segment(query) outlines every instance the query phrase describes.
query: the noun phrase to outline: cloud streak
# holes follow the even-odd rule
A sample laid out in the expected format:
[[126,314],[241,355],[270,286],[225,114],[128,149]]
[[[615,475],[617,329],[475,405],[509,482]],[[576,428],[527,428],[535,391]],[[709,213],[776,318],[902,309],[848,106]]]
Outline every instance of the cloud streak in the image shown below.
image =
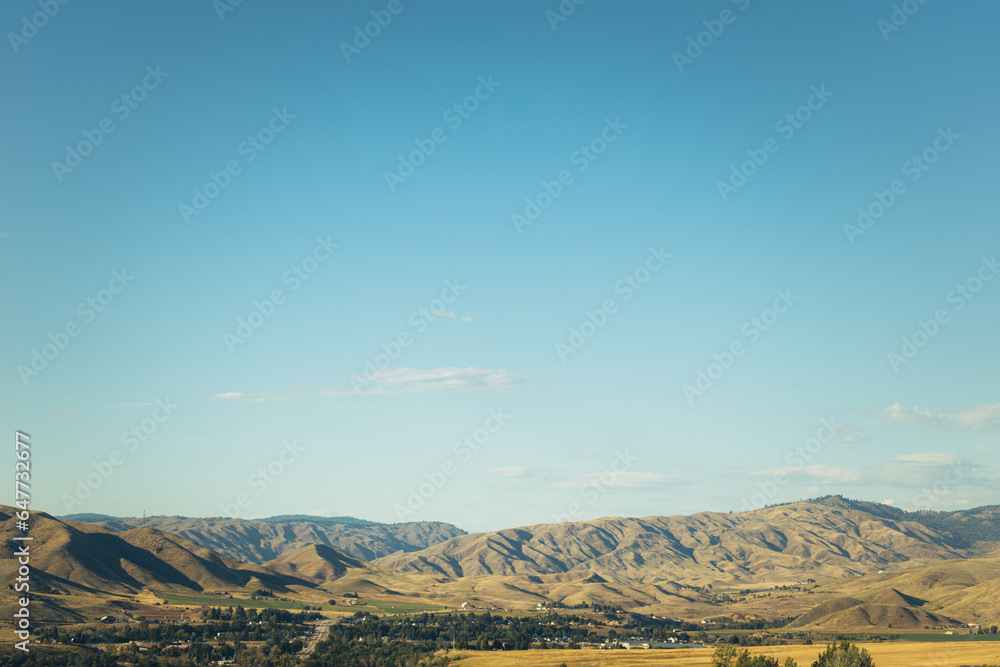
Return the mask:
[[277,402],[310,397],[339,398],[354,396],[379,396],[383,397],[452,391],[503,393],[510,393],[523,384],[522,378],[503,369],[486,369],[474,367],[445,367],[433,369],[418,369],[414,368],[384,369],[358,383],[358,389],[335,389],[276,393],[266,393],[226,392],[213,395],[214,399],[256,403]]
[[910,408],[896,403],[879,412],[890,422],[898,424],[918,424],[938,426],[951,429],[973,431],[993,430],[1000,429],[1000,403],[975,406],[964,411],[950,414],[933,412],[929,409],[916,407]]
[[602,473],[590,473],[557,483],[557,487],[568,488],[573,488],[591,485],[638,489],[649,489],[678,484],[678,480],[662,475],[646,472],[627,471],[619,472],[610,471]]

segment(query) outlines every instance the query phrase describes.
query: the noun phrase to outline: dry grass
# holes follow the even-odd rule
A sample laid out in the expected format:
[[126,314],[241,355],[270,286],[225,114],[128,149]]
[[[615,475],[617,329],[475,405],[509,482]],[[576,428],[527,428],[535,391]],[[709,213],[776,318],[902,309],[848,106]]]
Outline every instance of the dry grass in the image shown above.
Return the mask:
[[[714,649],[614,650],[616,651],[584,650],[538,650],[511,652],[450,652],[453,657],[462,656],[456,665],[460,667],[497,667],[513,665],[529,667],[557,667],[564,663],[569,667],[611,666],[620,667],[663,665],[670,667],[709,667]],[[1000,665],[1000,645],[993,642],[946,642],[936,643],[914,642],[898,642],[878,644],[860,644],[871,653],[878,667],[949,667]],[[782,659],[790,655],[803,667],[810,667],[824,646],[818,644],[809,646],[802,645],[765,647],[751,649],[752,654],[763,653]]]

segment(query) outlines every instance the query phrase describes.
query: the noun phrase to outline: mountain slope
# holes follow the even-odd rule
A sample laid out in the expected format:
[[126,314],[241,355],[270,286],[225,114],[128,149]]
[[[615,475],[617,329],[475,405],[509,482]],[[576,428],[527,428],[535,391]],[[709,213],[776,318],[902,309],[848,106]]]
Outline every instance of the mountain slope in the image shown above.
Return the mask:
[[807,502],[828,506],[859,510],[887,520],[915,522],[949,536],[951,545],[960,549],[966,549],[984,555],[1000,546],[1000,505],[984,506],[966,510],[948,511],[936,511],[926,510],[915,512],[910,512],[886,504],[847,499],[841,496],[827,496]]
[[898,572],[875,574],[843,581],[831,582],[815,590],[817,594],[833,592],[866,602],[897,604],[949,617],[978,621],[988,625],[1000,624],[1000,557],[949,560],[905,569]]
[[351,570],[360,570],[369,572],[373,569],[366,563],[324,545],[314,544],[284,555],[277,559],[267,562],[264,566],[273,571],[290,575],[304,577],[326,581],[333,581],[343,576]]
[[464,534],[462,530],[452,525],[438,522],[417,522],[397,524],[377,524],[347,517],[333,519],[318,517],[306,519],[300,516],[278,517],[260,520],[249,520],[226,518],[157,517],[135,518],[118,518],[99,515],[71,515],[63,519],[85,521],[118,532],[133,529],[143,525],[180,536],[234,559],[261,564],[313,544],[322,544],[362,560],[372,560],[398,552],[414,552]]
[[[143,528],[117,533],[95,525],[66,523],[41,512],[32,512],[30,524],[30,555],[33,578],[38,576],[54,586],[105,593],[131,593],[147,587],[168,591],[176,590],[193,591],[263,585],[278,590],[285,590],[292,586],[314,586],[313,582],[233,560],[179,537],[148,528]],[[0,506],[0,583],[5,583],[16,575],[17,560],[12,557],[15,543],[11,538],[17,534],[13,508]]]
[[889,521],[859,510],[806,503],[793,504],[734,514],[701,513],[685,517],[606,518],[593,521],[534,526],[461,536],[417,552],[393,555],[376,560],[380,565],[404,572],[433,573],[450,577],[497,575],[543,575],[557,573],[594,573],[610,581],[636,583],[671,581],[693,584],[745,581],[796,581],[806,577],[838,578],[897,567],[907,563],[924,563],[960,557],[961,553],[949,545],[948,537],[918,523]]

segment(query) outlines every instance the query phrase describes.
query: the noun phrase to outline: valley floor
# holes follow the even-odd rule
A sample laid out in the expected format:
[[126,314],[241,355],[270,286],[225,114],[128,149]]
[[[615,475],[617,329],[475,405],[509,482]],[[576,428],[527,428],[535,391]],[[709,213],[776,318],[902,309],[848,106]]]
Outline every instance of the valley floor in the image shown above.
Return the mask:
[[[591,649],[569,650],[535,650],[511,652],[495,652],[453,651],[448,655],[462,658],[454,664],[458,667],[505,667],[516,664],[520,667],[558,667],[564,663],[569,667],[592,667],[605,666],[624,667],[662,665],[673,667],[709,667],[713,649],[701,649],[617,650],[612,651]],[[870,652],[877,667],[1000,667],[1000,645],[995,642],[893,642],[857,644]],[[752,654],[767,654],[783,660],[790,656],[802,667],[810,667],[824,647],[819,644],[750,648]]]

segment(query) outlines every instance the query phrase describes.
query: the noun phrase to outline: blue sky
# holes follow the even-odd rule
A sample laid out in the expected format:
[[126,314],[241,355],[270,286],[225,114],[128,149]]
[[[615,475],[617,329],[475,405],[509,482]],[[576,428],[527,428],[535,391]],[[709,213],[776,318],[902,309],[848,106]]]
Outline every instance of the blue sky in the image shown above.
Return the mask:
[[954,509],[998,502],[997,252],[995,177],[999,6],[994,3],[821,3],[487,2],[440,7],[418,2],[219,3],[4,3],[0,18],[6,37],[0,68],[4,88],[0,267],[3,428],[32,435],[32,507],[48,511],[255,517],[284,513],[347,514],[379,521],[442,520],[476,531],[569,518],[726,511],[832,493],[916,508]]

